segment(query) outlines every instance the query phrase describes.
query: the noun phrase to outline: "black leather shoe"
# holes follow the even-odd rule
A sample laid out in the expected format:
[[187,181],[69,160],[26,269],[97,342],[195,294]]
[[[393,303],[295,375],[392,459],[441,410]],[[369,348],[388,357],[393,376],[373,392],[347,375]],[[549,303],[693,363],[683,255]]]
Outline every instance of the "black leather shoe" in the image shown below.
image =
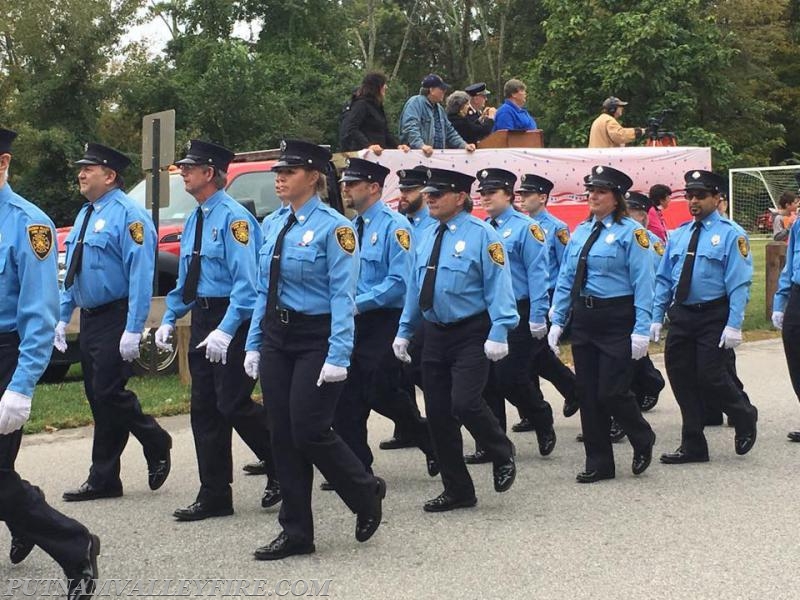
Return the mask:
[[519,422],[513,425],[511,429],[514,432],[525,432],[534,431],[534,425],[530,420],[526,418],[522,418]]
[[576,436],[575,440],[578,442],[582,442],[584,441],[584,437],[581,431]]
[[483,449],[478,449],[472,454],[468,454],[464,456],[464,462],[467,464],[485,464],[491,462],[491,460]]
[[612,419],[611,423],[610,428],[609,436],[612,443],[617,443],[621,441],[625,438],[626,434],[622,428],[616,420]]
[[694,456],[686,453],[682,447],[679,447],[675,452],[662,454],[659,461],[664,464],[675,464],[698,463],[709,462],[708,456]]
[[564,417],[568,418],[574,415],[580,408],[580,404],[577,396],[574,395],[570,398],[566,398],[563,407],[563,413]]
[[254,556],[256,560],[279,560],[290,556],[310,554],[315,552],[315,547],[313,542],[299,542],[290,540],[283,530],[277,538],[267,545],[259,548],[254,551]]
[[68,587],[67,596],[68,600],[88,600],[93,597],[96,582],[99,578],[99,574],[97,564],[97,558],[100,552],[100,540],[96,535],[90,534],[90,539],[85,560],[73,571],[65,571]]
[[493,476],[494,488],[496,492],[506,492],[513,484],[516,476],[515,449],[512,444],[511,455],[507,462],[497,465],[498,464],[493,465]]
[[436,477],[440,472],[440,467],[437,458],[431,454],[427,454],[426,457],[426,462],[427,472],[430,477]]
[[444,512],[460,508],[467,508],[474,507],[477,503],[477,498],[474,496],[466,498],[457,498],[450,495],[445,491],[437,497],[426,502],[423,506],[424,512]]
[[787,438],[792,442],[800,442],[800,431],[792,431],[787,434]]
[[383,450],[389,450],[398,449],[409,448],[416,447],[412,440],[400,437],[393,437],[379,443],[379,448]]
[[242,469],[246,474],[251,475],[266,475],[267,471],[266,464],[264,461],[257,461],[257,462],[245,464]]
[[154,491],[160,488],[164,483],[169,475],[171,467],[171,456],[172,438],[168,434],[168,442],[165,454],[152,463],[148,463],[148,482],[150,489]]
[[555,430],[552,427],[550,430],[541,434],[537,433],[537,437],[539,452],[541,456],[546,456],[550,455],[555,447],[557,439]]
[[386,483],[382,478],[376,477],[377,484],[375,495],[375,501],[372,508],[367,512],[357,514],[355,533],[355,537],[358,542],[365,542],[372,537],[377,530],[381,523],[382,517],[382,502],[386,494]]
[[234,512],[232,505],[214,505],[201,501],[197,501],[187,507],[176,509],[172,515],[179,521],[196,521],[214,517],[231,516]]
[[74,502],[92,500],[96,499],[122,497],[123,491],[121,487],[117,488],[97,488],[93,486],[87,481],[83,483],[80,487],[74,490],[69,490],[63,493],[62,499],[67,502]]
[[744,435],[735,437],[735,451],[737,455],[743,455],[748,453],[753,447],[756,441],[757,433],[755,425],[751,431]]
[[261,500],[261,504],[262,508],[268,508],[277,504],[282,500],[281,488],[279,482],[275,480],[269,480],[264,490]]
[[323,480],[320,484],[320,490],[327,491],[334,491],[334,487],[331,483],[326,480]]
[[644,472],[650,465],[652,461],[653,448],[656,440],[656,436],[654,432],[652,441],[645,451],[640,453],[634,453],[632,464],[632,471],[634,475],[638,475]]
[[658,395],[643,395],[639,401],[640,408],[642,412],[647,412],[653,409],[657,404],[659,399]]
[[614,479],[616,474],[612,473],[602,473],[595,470],[590,471],[583,471],[577,474],[576,479],[577,483],[592,483],[603,480]]

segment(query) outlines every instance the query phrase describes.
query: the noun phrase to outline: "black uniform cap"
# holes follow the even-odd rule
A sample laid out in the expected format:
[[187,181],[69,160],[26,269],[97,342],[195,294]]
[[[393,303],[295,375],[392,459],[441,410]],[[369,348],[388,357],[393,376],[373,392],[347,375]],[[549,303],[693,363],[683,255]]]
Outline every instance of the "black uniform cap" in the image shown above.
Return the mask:
[[193,139],[187,145],[186,156],[174,164],[179,165],[205,165],[214,167],[221,171],[227,171],[229,165],[236,153],[220,145],[205,141]]
[[482,82],[478,82],[470,85],[465,88],[465,92],[471,96],[475,96],[481,94],[486,95],[490,95],[490,92],[486,88],[486,83]]
[[592,168],[592,173],[584,178],[585,187],[599,187],[608,188],[612,190],[623,194],[629,190],[633,183],[630,177],[624,173],[616,169],[607,166],[597,165]]
[[721,176],[709,171],[699,170],[693,170],[685,173],[684,177],[686,190],[706,190],[715,193],[720,193],[725,191],[726,183],[725,179]]
[[465,192],[469,194],[475,178],[469,175],[456,171],[441,169],[431,168],[426,171],[425,187],[421,190],[423,193],[442,192]]
[[332,156],[329,150],[313,143],[301,140],[288,139],[281,141],[280,147],[281,153],[277,163],[272,168],[273,171],[289,168],[303,167],[325,173]]
[[479,171],[476,175],[479,183],[478,192],[489,191],[500,189],[505,189],[513,195],[514,188],[517,178],[515,174],[507,170],[496,168],[490,168]]
[[83,158],[75,162],[76,165],[100,165],[111,169],[118,173],[122,172],[131,164],[131,160],[127,156],[112,148],[96,143],[87,143],[84,147],[84,154]]
[[536,193],[549,194],[552,190],[554,186],[553,182],[543,177],[533,174],[523,174],[520,179],[520,185],[517,192],[532,192]]
[[17,136],[17,132],[4,128],[0,128],[0,154],[12,153],[11,152],[12,143]]
[[412,189],[422,187],[425,183],[427,176],[427,167],[420,165],[410,169],[405,169],[397,171],[396,173],[399,179],[399,189]]
[[386,177],[391,171],[384,166],[370,161],[358,158],[350,158],[347,163],[339,182],[358,181],[377,182],[382,188]]
[[636,209],[648,211],[653,204],[647,195],[637,192],[627,192],[624,197],[627,205],[629,209]]

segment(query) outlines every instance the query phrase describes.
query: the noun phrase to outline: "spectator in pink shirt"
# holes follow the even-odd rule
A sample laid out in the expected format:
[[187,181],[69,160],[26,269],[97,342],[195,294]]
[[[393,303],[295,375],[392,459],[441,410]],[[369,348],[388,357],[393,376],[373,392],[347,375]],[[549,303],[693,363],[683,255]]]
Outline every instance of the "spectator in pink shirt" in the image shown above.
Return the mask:
[[664,242],[666,242],[668,237],[668,231],[666,223],[663,216],[663,211],[669,206],[672,190],[667,186],[663,184],[656,184],[651,187],[649,191],[649,195],[652,205],[648,212],[648,223],[647,228]]

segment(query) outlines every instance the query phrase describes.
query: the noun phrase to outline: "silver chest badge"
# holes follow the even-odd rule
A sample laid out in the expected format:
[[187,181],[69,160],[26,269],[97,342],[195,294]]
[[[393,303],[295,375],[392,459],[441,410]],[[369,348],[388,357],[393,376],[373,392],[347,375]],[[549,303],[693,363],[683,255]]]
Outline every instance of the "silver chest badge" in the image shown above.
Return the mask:
[[711,243],[713,246],[717,246],[720,242],[721,239],[719,235],[717,234],[716,234],[711,237]]
[[605,238],[605,242],[608,244],[609,244],[613,243],[615,239],[615,235],[613,233],[609,233]]
[[459,254],[465,250],[466,244],[464,240],[459,240],[455,245],[454,249],[456,253],[460,253]]
[[376,232],[373,232],[373,233],[370,239],[370,243],[373,245],[375,245],[378,239],[378,236]]
[[216,241],[218,236],[218,229],[216,228],[212,228],[212,230],[211,234],[212,240]]
[[312,230],[308,230],[303,234],[302,241],[304,245],[306,245],[310,243],[313,239],[314,237],[314,231]]
[[97,232],[101,231],[104,227],[106,223],[104,219],[98,219],[95,223],[94,227],[94,231]]
[[505,238],[511,237],[512,231],[511,229],[507,229],[502,233],[502,237]]

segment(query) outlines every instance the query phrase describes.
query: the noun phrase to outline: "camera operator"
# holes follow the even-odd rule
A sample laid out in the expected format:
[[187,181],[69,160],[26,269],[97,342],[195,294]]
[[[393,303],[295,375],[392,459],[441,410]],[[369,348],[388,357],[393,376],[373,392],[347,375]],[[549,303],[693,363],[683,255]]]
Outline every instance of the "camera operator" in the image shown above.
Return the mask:
[[621,147],[643,136],[645,131],[643,128],[623,128],[617,119],[622,116],[625,106],[629,103],[612,96],[603,101],[602,112],[593,122],[590,130],[588,148],[604,148]]

